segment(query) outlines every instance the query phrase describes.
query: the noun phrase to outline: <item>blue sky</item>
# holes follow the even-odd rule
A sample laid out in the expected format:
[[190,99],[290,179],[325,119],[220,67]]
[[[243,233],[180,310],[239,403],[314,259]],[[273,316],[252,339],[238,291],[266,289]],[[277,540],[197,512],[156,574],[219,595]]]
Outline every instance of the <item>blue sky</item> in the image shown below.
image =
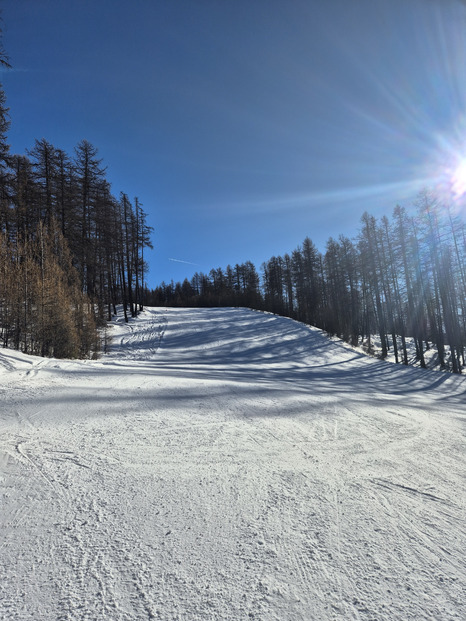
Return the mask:
[[466,6],[459,0],[64,0],[2,0],[3,42],[14,69],[1,75],[11,115],[10,144],[14,153],[23,153],[42,137],[71,154],[76,144],[85,137],[100,150],[115,195],[122,191],[141,200],[154,230],[148,285],[191,277],[194,272],[251,260],[258,266],[272,256],[291,252],[308,235],[323,252],[329,236],[356,235],[363,212],[389,216],[397,203],[409,206],[420,189],[447,177],[466,153]]

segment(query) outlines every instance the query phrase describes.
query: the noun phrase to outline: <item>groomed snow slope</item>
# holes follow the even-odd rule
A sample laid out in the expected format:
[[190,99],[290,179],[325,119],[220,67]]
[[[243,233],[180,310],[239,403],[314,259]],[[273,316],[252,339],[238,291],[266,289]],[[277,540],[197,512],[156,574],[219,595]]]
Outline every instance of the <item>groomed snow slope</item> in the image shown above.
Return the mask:
[[466,619],[465,491],[466,378],[392,365],[366,357],[293,320],[241,309],[148,309],[135,322],[115,326],[112,352],[95,362],[43,360],[0,349],[0,620],[11,621],[233,620],[343,620],[405,621]]

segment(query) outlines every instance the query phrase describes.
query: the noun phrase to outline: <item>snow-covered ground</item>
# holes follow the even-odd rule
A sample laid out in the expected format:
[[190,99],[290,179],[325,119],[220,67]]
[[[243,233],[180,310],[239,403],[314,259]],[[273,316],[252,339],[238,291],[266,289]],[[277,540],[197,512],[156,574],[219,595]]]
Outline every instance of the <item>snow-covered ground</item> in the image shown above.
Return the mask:
[[[445,365],[443,369],[439,362],[438,351],[436,345],[429,341],[427,350],[424,342],[423,341],[424,357],[426,368],[448,373],[452,373],[451,353],[449,345],[445,344]],[[381,340],[379,334],[373,334],[370,340],[370,347],[366,338],[360,339],[359,346],[354,348],[362,353],[370,353],[375,356],[381,358],[382,354]],[[413,337],[406,337],[406,341],[407,357],[409,366],[413,366],[421,368],[421,364],[416,354],[416,347]],[[386,362],[397,363],[391,336],[388,336],[388,353],[385,359]],[[403,357],[401,337],[397,337],[398,357],[398,364],[402,364]]]
[[466,378],[394,365],[367,357],[293,320],[241,309],[147,309],[136,321],[116,324],[111,352],[97,361],[43,360],[0,349],[0,620],[17,621],[243,620],[276,621],[348,619],[381,621],[466,620]]

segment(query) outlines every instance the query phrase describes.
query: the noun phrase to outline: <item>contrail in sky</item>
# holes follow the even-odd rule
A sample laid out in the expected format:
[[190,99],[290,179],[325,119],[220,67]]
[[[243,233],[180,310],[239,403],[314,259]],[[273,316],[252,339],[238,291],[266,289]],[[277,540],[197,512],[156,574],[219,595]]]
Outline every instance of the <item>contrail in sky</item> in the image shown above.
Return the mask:
[[169,261],[181,263],[191,265],[197,266],[198,264],[191,262],[177,259],[173,258],[168,258]]

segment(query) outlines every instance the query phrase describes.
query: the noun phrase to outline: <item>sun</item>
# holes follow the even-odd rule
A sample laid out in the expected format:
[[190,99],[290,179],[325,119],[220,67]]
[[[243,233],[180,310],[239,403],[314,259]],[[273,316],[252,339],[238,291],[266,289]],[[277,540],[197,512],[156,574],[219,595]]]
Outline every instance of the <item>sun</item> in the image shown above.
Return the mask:
[[453,171],[451,177],[451,187],[452,193],[455,198],[459,198],[466,194],[466,157],[462,157],[459,161]]

